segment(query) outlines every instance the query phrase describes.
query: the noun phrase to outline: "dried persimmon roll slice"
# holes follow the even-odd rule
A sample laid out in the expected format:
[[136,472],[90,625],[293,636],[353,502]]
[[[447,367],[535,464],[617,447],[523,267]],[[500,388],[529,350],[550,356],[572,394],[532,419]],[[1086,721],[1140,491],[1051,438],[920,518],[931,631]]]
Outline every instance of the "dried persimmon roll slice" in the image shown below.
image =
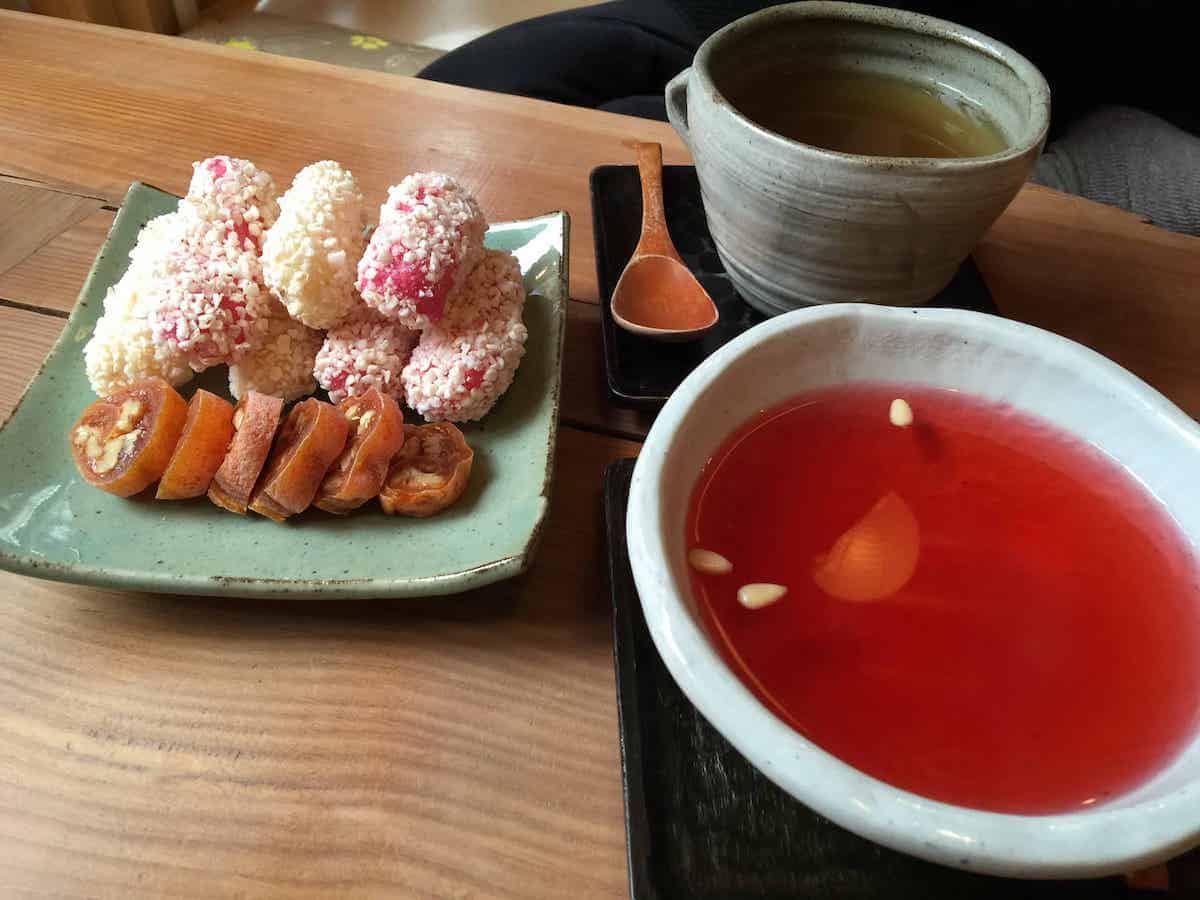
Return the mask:
[[242,397],[234,411],[232,421],[235,431],[227,452],[208,489],[208,497],[215,504],[238,514],[245,514],[255,485],[270,452],[283,407],[282,399],[250,390]]
[[214,476],[224,459],[234,432],[234,408],[227,400],[200,388],[193,396],[188,406],[186,421],[180,438],[156,492],[156,498],[161,500],[188,499],[201,496],[206,493]]
[[361,395],[343,400],[338,407],[347,418],[353,431],[345,448],[329,470],[313,503],[319,508],[332,513],[345,514],[378,495],[384,484],[392,458],[404,442],[403,416],[395,400],[373,387]]
[[431,516],[456,502],[465,489],[469,479],[474,455],[460,430],[448,421],[419,426],[405,425],[405,441],[393,459],[383,488],[378,498],[385,512],[420,517]]
[[187,413],[187,404],[171,385],[161,378],[150,378],[136,383],[90,405],[71,429],[70,438],[75,462],[81,474],[88,483],[117,496],[128,497],[140,492],[162,476],[183,430]]
[[269,460],[251,500],[250,509],[281,522],[291,515],[303,512],[311,503],[329,467],[343,450],[351,428],[344,414],[331,404],[313,398],[295,404],[284,422]]

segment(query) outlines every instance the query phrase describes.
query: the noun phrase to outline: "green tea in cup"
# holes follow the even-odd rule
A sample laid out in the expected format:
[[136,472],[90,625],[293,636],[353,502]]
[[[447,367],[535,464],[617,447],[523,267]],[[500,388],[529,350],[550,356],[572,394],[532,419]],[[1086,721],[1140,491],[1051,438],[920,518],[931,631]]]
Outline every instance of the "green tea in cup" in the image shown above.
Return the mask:
[[862,71],[802,68],[784,63],[780,67],[753,70],[748,77],[730,80],[722,86],[727,100],[748,119],[781,136],[819,148],[863,156],[892,157],[953,158],[987,156],[1002,151],[1009,145],[1002,131],[979,104],[957,91],[888,75]]
[[666,85],[667,114],[694,158],[707,222],[720,260],[739,296],[769,316],[812,304],[852,300],[902,306],[926,304],[945,288],[982,235],[1023,186],[1043,145],[1049,122],[1049,87],[1037,69],[1017,52],[984,35],[946,21],[896,9],[825,0],[771,6],[722,28],[704,41],[689,68]]

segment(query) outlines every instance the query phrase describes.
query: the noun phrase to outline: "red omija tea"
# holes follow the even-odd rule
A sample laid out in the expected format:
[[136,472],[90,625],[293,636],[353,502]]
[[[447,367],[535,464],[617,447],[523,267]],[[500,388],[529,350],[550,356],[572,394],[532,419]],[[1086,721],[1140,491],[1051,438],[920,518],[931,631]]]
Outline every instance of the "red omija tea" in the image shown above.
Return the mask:
[[[732,573],[691,575],[703,618],[726,658],[750,689],[781,719],[844,762],[895,786],[938,800],[983,810],[1027,814],[1059,813],[1105,801],[1137,786],[1171,761],[1193,735],[1200,709],[1200,596],[1197,561],[1164,508],[1119,465],[1092,447],[1031,416],[957,392],[892,385],[863,385],[807,393],[748,422],[729,437],[704,470],[693,492],[687,524],[687,545],[717,552],[733,563]],[[783,584],[787,595],[761,608],[748,610],[736,598],[740,586],[760,582]],[[910,428],[891,425],[887,410],[898,395],[908,400],[916,417]]]

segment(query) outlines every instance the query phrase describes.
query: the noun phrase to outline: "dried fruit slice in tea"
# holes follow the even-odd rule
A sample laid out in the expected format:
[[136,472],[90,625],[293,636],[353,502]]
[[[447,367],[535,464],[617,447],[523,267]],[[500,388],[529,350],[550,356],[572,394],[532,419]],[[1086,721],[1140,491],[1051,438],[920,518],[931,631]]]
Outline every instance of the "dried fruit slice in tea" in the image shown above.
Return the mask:
[[227,400],[200,388],[193,396],[188,406],[187,416],[183,431],[157,489],[156,498],[162,500],[196,498],[206,493],[214,476],[224,459],[234,433],[234,408]]
[[430,516],[457,502],[468,482],[474,455],[460,430],[448,421],[420,426],[406,425],[404,443],[392,461],[385,484],[379,498],[384,512],[420,517]]
[[71,429],[70,438],[75,463],[84,479],[90,484],[115,495],[125,497],[138,493],[160,478],[167,467],[185,424],[187,405],[180,395],[162,378],[150,378],[136,383],[90,405]]
[[250,508],[277,521],[282,521],[291,515],[303,512],[311,503],[329,467],[343,450],[349,435],[350,425],[345,415],[333,406],[313,397],[295,405],[285,420],[270,459],[251,500]]
[[819,555],[814,561],[813,577],[817,585],[830,596],[850,602],[869,602],[887,598],[903,588],[914,575],[920,555],[920,526],[909,504],[897,493],[889,491],[857,522],[836,540],[829,552]]
[[233,424],[235,431],[227,452],[208,489],[208,497],[215,504],[238,514],[245,514],[256,482],[270,451],[283,407],[282,399],[250,390],[242,397],[234,411]]
[[349,421],[352,431],[350,439],[342,453],[330,468],[313,503],[318,507],[331,513],[345,514],[379,494],[386,478],[391,460],[404,442],[405,433],[402,413],[393,399],[372,386],[365,394],[343,400],[338,407]]

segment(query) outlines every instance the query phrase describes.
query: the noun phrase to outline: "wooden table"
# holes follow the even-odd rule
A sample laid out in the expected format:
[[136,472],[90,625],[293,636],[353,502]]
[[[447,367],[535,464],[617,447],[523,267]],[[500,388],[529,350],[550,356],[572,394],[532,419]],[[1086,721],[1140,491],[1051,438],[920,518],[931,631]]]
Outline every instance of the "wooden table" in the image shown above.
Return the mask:
[[[668,126],[613,115],[147,35],[0,12],[0,417],[6,417],[59,331],[128,184],[136,179],[182,193],[194,159],[221,152],[251,158],[284,183],[306,162],[332,157],[352,168],[371,197],[412,169],[435,168],[461,176],[496,221],[563,208],[573,216],[572,281],[563,412],[552,513],[537,561],[524,578],[470,594],[413,603],[307,604],[138,595],[0,576],[0,892],[102,896],[195,896],[622,897],[627,890],[610,632],[598,504],[602,470],[611,459],[635,455],[650,418],[610,406],[603,390],[587,176],[592,166],[630,160],[626,138],[659,140],[669,162],[688,162],[687,153]],[[1030,186],[983,242],[977,257],[1003,312],[1082,340],[1135,370],[1195,415],[1200,414],[1200,241],[1155,229],[1124,213]]]

